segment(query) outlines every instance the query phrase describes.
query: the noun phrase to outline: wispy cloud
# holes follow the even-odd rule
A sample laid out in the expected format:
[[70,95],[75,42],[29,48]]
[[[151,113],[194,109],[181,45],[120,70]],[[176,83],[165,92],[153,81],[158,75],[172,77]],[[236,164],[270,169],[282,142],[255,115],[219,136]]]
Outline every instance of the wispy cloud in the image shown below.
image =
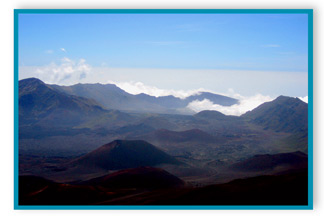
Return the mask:
[[277,48],[282,47],[280,45],[276,44],[265,44],[267,45],[262,45],[262,47],[269,48]]
[[274,98],[267,96],[259,94],[254,95],[256,96],[249,97],[245,97],[238,94],[236,94],[236,98],[239,99],[239,104],[237,104],[230,106],[222,106],[214,103],[207,99],[201,100],[203,101],[196,100],[190,103],[187,107],[192,110],[196,112],[199,112],[205,110],[213,110],[218,111],[226,115],[232,115],[239,116],[257,107],[263,103],[273,100]]
[[59,49],[63,52],[66,52],[66,49],[65,48],[61,48]]
[[48,83],[64,84],[68,85],[70,84],[74,84],[87,77],[91,70],[91,65],[87,64],[85,59],[73,60],[66,57],[62,58],[59,64],[54,63],[54,62],[46,66],[37,68],[36,72],[38,77],[44,81]]
[[46,50],[45,53],[49,54],[53,54],[55,52],[52,50]]

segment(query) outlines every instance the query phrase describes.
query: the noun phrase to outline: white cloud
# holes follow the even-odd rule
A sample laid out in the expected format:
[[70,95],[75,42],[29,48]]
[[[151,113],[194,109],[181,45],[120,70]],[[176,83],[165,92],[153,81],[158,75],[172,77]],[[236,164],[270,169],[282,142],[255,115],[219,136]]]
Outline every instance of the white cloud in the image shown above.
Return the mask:
[[60,64],[52,63],[47,66],[37,68],[36,73],[37,73],[37,77],[47,83],[63,84],[66,85],[74,84],[85,78],[90,72],[91,71],[91,67],[88,63],[87,65],[85,59],[80,59],[76,61],[70,59],[66,57],[65,57],[61,60]]
[[298,97],[298,98],[306,103],[308,103],[308,96],[304,96],[306,97]]
[[132,81],[128,82],[120,82],[108,81],[108,83],[114,84],[120,88],[131,94],[137,94],[144,93],[155,97],[172,95],[179,98],[185,98],[191,95],[199,94],[200,92],[209,91],[207,90],[202,88],[191,90],[181,90],[165,89],[161,89],[154,86],[152,86],[146,85],[141,82],[136,82]]
[[66,52],[66,49],[64,48],[60,48],[61,51]]
[[190,90],[180,90],[166,89],[162,89],[152,86],[145,85],[141,82],[133,82],[135,81],[127,82],[120,82],[108,81],[108,83],[114,84],[129,93],[133,94],[137,94],[144,93],[153,96],[165,96],[172,95],[179,98],[185,98],[192,95],[199,94],[202,92],[209,92],[217,94],[224,95],[238,99],[240,103],[235,105],[229,106],[223,106],[216,104],[207,99],[201,101],[197,100],[191,102],[187,107],[188,108],[196,112],[199,112],[203,110],[215,110],[220,112],[226,115],[234,115],[239,116],[255,108],[265,102],[273,100],[275,98],[258,94],[250,97],[246,97],[239,94],[230,88],[227,93],[221,93],[215,92],[202,88]]
[[153,96],[165,96],[172,95],[179,98],[185,98],[192,95],[199,94],[202,92],[211,92],[217,94],[224,95],[238,99],[240,103],[235,105],[229,106],[223,106],[215,104],[207,99],[201,100],[203,101],[196,100],[191,103],[186,107],[196,112],[199,112],[203,110],[215,110],[220,112],[226,115],[234,115],[239,116],[255,108],[265,102],[273,100],[275,98],[258,94],[250,97],[246,97],[239,94],[230,88],[227,93],[219,93],[208,90],[202,88],[190,90],[180,90],[166,89],[162,89],[152,86],[145,85],[141,82],[133,82],[135,81],[127,82],[120,82],[108,81],[108,83],[115,84],[120,88],[131,94],[137,94],[144,93]]
[[192,110],[196,112],[199,112],[203,110],[215,110],[220,112],[226,115],[232,115],[239,116],[257,107],[263,103],[273,100],[275,98],[273,98],[259,94],[256,95],[251,97],[245,97],[238,94],[233,94],[237,97],[236,98],[240,100],[239,104],[237,104],[230,106],[223,106],[216,104],[207,99],[201,100],[203,101],[196,100],[190,103],[187,107]]

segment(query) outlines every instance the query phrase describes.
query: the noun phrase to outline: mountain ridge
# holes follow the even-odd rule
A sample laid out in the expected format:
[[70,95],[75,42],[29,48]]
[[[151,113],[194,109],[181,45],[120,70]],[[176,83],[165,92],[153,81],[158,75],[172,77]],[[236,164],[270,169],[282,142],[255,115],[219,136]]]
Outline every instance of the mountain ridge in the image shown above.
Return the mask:
[[307,132],[308,128],[308,104],[297,98],[290,97],[284,96],[278,96],[275,100],[268,102],[262,104],[251,111],[249,111],[241,116],[241,117],[249,120],[256,124],[263,126],[266,129],[271,129],[276,131],[291,132],[300,132],[302,131]]
[[97,115],[107,111],[101,105],[92,99],[70,95],[64,93],[58,92],[40,80],[35,78],[30,78],[19,81],[19,110],[20,124],[42,122],[43,120],[43,124],[49,124],[54,121],[56,125],[65,124],[74,124],[79,123],[85,120],[89,117]]
[[226,106],[230,106],[239,102],[238,100],[233,98],[208,92],[201,92],[189,96],[185,98],[179,98],[173,95],[161,96],[158,97],[149,95],[144,93],[136,94],[131,94],[120,88],[114,84],[102,84],[98,83],[92,84],[83,84],[79,83],[71,86],[49,85],[57,90],[69,94],[93,99],[110,109],[116,109],[126,111],[134,111],[158,113],[181,114],[191,114],[194,112],[186,107],[191,102],[197,100],[201,101],[202,100],[207,99],[216,104]]

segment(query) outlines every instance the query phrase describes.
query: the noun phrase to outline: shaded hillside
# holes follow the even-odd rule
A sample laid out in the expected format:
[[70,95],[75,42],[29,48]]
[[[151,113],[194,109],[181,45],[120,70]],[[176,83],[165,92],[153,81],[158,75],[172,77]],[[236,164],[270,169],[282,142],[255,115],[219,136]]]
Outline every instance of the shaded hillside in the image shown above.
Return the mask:
[[276,131],[289,132],[307,132],[308,128],[308,105],[304,102],[297,98],[288,97],[284,96],[281,96],[270,102],[265,103],[241,116],[243,118],[248,119],[254,123],[262,126],[266,129],[271,129]]
[[180,126],[178,124],[174,123],[170,117],[162,115],[161,116],[157,115],[153,115],[151,116],[145,117],[142,121],[141,119],[141,123],[152,128],[159,129],[167,129],[165,128],[172,130],[172,129],[176,129]]
[[141,168],[129,169],[120,171],[97,178],[82,182],[65,184],[67,183],[58,183],[36,176],[19,176],[19,204],[22,205],[96,205],[107,200],[114,200],[136,194],[157,190],[183,187],[185,182],[167,172],[162,169],[149,167],[139,167]]
[[132,136],[127,137],[127,139],[137,139],[144,140],[151,143],[156,146],[162,149],[169,154],[174,156],[178,156],[188,158],[205,159],[214,156],[225,149],[220,146],[227,141],[231,140],[232,138],[227,139],[221,135],[214,136],[210,134],[199,129],[193,129],[182,131],[175,131],[164,129],[159,129],[142,135]]
[[255,155],[255,156],[242,161],[231,165],[231,168],[238,171],[248,171],[253,172],[260,171],[273,170],[277,168],[283,167],[292,169],[296,169],[307,168],[308,160],[308,159],[307,155],[301,152],[297,151],[298,152],[284,153],[276,154],[272,155],[268,154],[260,155]]
[[102,200],[112,197],[105,193],[105,191],[100,191],[92,186],[83,186],[66,184],[62,184],[50,181],[40,177],[34,176],[19,176],[19,205],[86,205],[93,204]]
[[35,176],[19,176],[19,193],[22,194],[35,194],[36,191],[40,191],[42,189],[50,186],[55,184],[55,182],[49,180],[41,177]]
[[251,178],[234,180],[229,183],[209,186],[202,188],[195,189],[173,200],[166,201],[166,203],[182,205],[180,204],[205,205],[307,205],[308,201],[308,196],[307,171],[302,172],[276,176],[260,176]]
[[165,163],[168,164],[181,164],[175,158],[167,154],[150,144],[144,141],[138,140],[134,140],[130,141],[126,140],[116,140],[108,144],[104,145],[93,151],[72,162],[73,166],[77,166],[96,167],[108,170],[112,170],[129,168],[133,168],[143,166],[152,166]]
[[194,129],[183,131],[173,131],[165,129],[160,129],[148,134],[143,136],[145,139],[150,140],[155,140],[156,142],[163,143],[172,143],[191,142],[210,143],[214,142],[218,142],[222,139],[213,136],[203,131],[198,129]]
[[164,170],[159,168],[147,167],[141,167],[135,168],[122,170],[111,174],[86,181],[79,183],[85,185],[92,185],[99,186],[107,188],[148,188],[153,189],[162,188],[166,188],[183,186],[184,182],[180,179],[172,175]]
[[65,125],[75,125],[106,112],[106,110],[98,103],[91,99],[84,98],[70,95],[56,91],[38,79],[31,78],[19,81],[19,121],[20,125],[28,125],[36,123],[40,125],[49,125],[53,124],[56,126]]
[[199,188],[194,188],[172,189],[160,191],[153,191],[129,197],[121,198],[117,200],[108,200],[101,204],[108,205],[217,205],[285,205],[307,205],[308,201],[308,188],[307,171],[301,171],[299,172],[281,175],[261,176],[243,179],[234,180],[228,183],[211,185]]
[[143,123],[139,123],[141,124],[128,125],[118,128],[114,130],[115,133],[125,135],[129,134],[132,135],[145,134],[151,132],[155,130],[154,128]]
[[[182,181],[162,170],[149,168],[127,171],[122,171],[103,177],[94,179],[76,184],[65,184],[57,183],[35,176],[19,176],[19,204],[22,205],[270,205],[307,205],[308,201],[308,183],[307,170],[287,174],[255,177],[243,179],[234,180],[228,183],[212,185],[198,188],[190,187],[177,187],[182,185]],[[169,183],[162,186],[157,183],[161,183],[163,179],[167,179]],[[142,182],[149,181],[147,188]],[[151,182],[150,179],[156,179],[158,182]]]
[[298,150],[303,152],[306,153],[308,152],[308,133],[307,131],[303,131],[298,133],[293,133],[293,134],[281,140],[282,144],[283,144],[289,148],[287,150],[291,151]]

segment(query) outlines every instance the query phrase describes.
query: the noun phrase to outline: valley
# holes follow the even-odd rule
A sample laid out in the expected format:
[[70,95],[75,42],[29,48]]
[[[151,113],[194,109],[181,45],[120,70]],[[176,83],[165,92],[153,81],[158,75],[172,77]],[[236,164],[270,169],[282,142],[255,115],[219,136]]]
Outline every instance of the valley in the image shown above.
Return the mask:
[[[270,102],[265,103],[241,116],[229,116],[216,111],[207,110],[195,113],[186,109],[188,102],[195,100],[208,99],[219,105],[228,106],[239,103],[237,99],[205,92],[182,99],[169,96],[155,97],[143,94],[133,96],[113,85],[89,84],[79,84],[71,86],[49,85],[35,78],[19,80],[19,185],[21,196],[20,201],[22,205],[85,205],[89,204],[102,205],[147,205],[151,204],[164,205],[199,205],[203,204],[220,205],[241,205],[246,204],[261,205],[307,205],[308,129],[308,105],[299,99],[285,96],[281,96]],[[223,198],[212,198],[214,194],[220,194]],[[264,193],[269,193],[259,200],[254,197],[259,197]],[[293,190],[296,186],[301,190],[300,194]],[[290,193],[281,198],[281,193]],[[84,192],[89,195],[83,197]]]

